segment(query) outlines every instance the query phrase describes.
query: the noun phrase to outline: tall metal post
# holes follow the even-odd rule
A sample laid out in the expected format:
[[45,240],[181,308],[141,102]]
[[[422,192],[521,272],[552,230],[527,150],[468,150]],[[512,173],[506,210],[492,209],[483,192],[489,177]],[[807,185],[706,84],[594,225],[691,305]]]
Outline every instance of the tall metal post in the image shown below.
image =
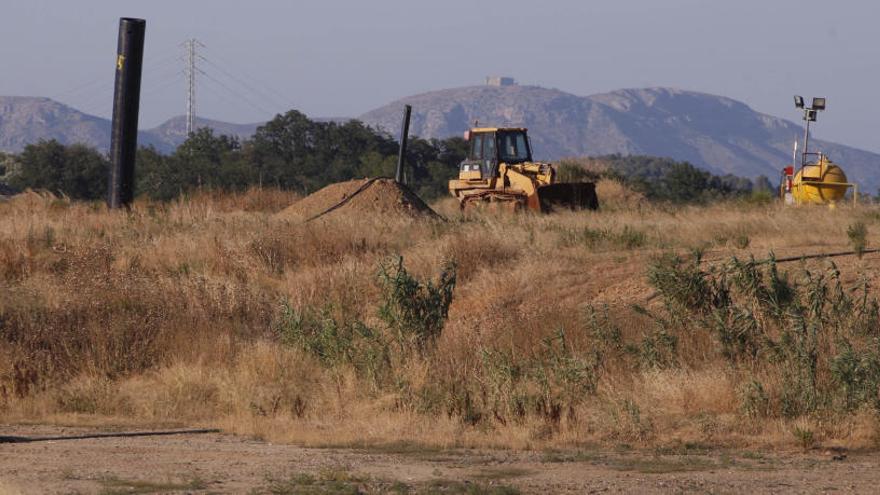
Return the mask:
[[127,207],[133,201],[135,160],[137,144],[139,101],[142,71],[145,28],[146,20],[131,18],[120,18],[119,27],[111,137],[111,148],[110,155],[111,163],[107,201],[110,208]]
[[407,146],[410,120],[412,107],[409,105],[405,105],[405,109],[402,124],[399,152],[398,162],[395,177],[396,182],[403,183],[403,170],[405,163],[405,158]]
[[810,120],[809,116],[805,116],[806,123],[805,127],[804,144],[804,149],[802,154],[801,167],[802,169],[806,165],[807,161],[808,147],[809,134]]
[[195,83],[196,39],[190,39],[185,42],[187,54],[187,66],[186,70],[187,86],[186,113],[186,135],[189,136],[195,131],[194,118],[195,120]]

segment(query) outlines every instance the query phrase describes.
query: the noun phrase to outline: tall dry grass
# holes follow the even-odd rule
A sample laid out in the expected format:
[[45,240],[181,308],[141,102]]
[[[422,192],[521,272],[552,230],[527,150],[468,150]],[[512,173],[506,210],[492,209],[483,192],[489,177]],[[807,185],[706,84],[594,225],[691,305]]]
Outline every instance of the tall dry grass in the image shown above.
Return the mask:
[[[704,207],[653,206],[614,182],[600,184],[604,211],[539,215],[460,217],[449,200],[436,205],[449,221],[422,222],[391,218],[339,217],[303,225],[286,222],[273,215],[295,198],[283,192],[254,190],[227,195],[205,193],[167,204],[140,202],[127,212],[30,193],[0,203],[0,421],[108,421],[218,425],[231,431],[314,445],[369,444],[414,441],[446,446],[555,447],[587,443],[641,445],[700,444],[770,446],[798,446],[796,431],[810,430],[820,442],[863,447],[876,445],[877,411],[866,402],[850,409],[830,406],[788,415],[771,406],[756,411],[748,385],[758,380],[768,396],[784,385],[771,366],[732,365],[711,329],[691,326],[676,336],[675,350],[656,328],[667,302],[647,281],[646,272],[659,254],[700,252],[707,261],[846,249],[848,227],[858,220],[868,226],[868,246],[877,245],[877,211],[721,204]],[[428,344],[406,345],[394,320],[380,310],[390,297],[378,274],[381,266],[400,254],[412,279],[436,283],[446,260],[458,263],[454,295],[442,333]],[[855,286],[863,275],[874,281],[872,254],[860,259],[839,259],[842,283]],[[819,270],[823,261],[779,266],[796,281],[804,269]],[[870,337],[854,341],[860,352],[868,349]]]

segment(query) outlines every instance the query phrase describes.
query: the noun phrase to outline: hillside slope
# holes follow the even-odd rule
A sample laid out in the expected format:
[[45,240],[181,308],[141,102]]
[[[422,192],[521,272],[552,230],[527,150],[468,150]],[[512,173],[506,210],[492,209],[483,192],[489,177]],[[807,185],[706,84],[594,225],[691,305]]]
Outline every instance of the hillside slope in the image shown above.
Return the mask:
[[[630,89],[583,97],[556,90],[530,86],[511,86],[505,87],[476,86],[430,92],[405,98],[362,115],[360,119],[368,124],[393,132],[398,128],[403,104],[413,105],[411,133],[428,138],[442,138],[460,134],[476,121],[486,125],[529,127],[537,157],[544,159],[557,159],[568,156],[599,155],[616,153],[654,155],[689,161],[698,166],[719,174],[729,173],[750,177],[765,175],[775,180],[782,166],[790,161],[792,141],[802,134],[802,127],[792,122],[754,111],[745,104],[725,97],[666,88]],[[874,192],[880,184],[875,169],[880,163],[880,155],[827,141],[813,140],[813,144],[844,166],[851,179],[860,182],[864,190]]]
[[49,98],[34,97],[0,96],[0,151],[19,152],[26,144],[33,143],[41,139],[55,139],[64,144],[86,143],[101,149],[108,149],[110,144],[110,121],[83,113]]
[[[86,114],[66,105],[48,98],[34,97],[0,96],[0,151],[19,152],[28,144],[37,142],[42,139],[55,139],[63,144],[84,143],[103,151],[109,150],[111,122],[107,119]],[[152,145],[162,152],[173,152],[185,139],[185,118],[179,115],[154,128],[141,130],[139,134],[139,145],[148,146]],[[234,124],[208,119],[196,118],[196,127],[212,127],[217,134],[233,135],[243,139],[252,135],[260,124]]]
[[[140,137],[144,145],[151,144],[158,149],[168,152],[172,151],[186,140],[186,120],[184,116],[178,116],[168,120],[155,128],[141,131]],[[196,128],[208,127],[213,129],[215,135],[221,135],[235,136],[241,139],[246,139],[254,134],[261,123],[245,124],[234,124],[210,119],[196,118]]]

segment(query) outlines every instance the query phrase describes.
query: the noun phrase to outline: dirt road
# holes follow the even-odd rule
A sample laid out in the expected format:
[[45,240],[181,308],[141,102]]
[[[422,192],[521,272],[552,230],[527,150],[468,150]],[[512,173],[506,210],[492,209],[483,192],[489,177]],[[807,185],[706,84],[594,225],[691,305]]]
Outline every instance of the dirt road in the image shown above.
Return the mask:
[[[269,443],[225,434],[207,434],[158,437],[112,438],[26,443],[0,443],[0,494],[63,493],[339,493],[665,493],[877,493],[879,455],[875,453],[842,453],[816,450],[806,453],[761,453],[742,451],[709,451],[697,449],[661,452],[614,451],[530,452],[455,450],[433,450],[404,444],[369,450],[345,449],[315,449]],[[69,435],[93,432],[84,428],[0,426],[0,436]]]

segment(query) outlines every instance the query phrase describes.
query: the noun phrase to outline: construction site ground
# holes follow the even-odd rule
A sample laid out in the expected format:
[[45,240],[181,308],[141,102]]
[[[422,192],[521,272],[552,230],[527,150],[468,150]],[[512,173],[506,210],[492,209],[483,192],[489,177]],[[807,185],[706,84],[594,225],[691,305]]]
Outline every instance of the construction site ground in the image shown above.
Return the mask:
[[[159,437],[115,438],[0,444],[0,494],[82,493],[544,493],[875,493],[880,454],[821,450],[770,452],[715,450],[693,445],[671,450],[647,451],[623,448],[544,451],[437,450],[403,443],[371,448],[306,448],[223,434],[206,434]],[[76,435],[97,431],[84,428],[3,425],[3,435],[36,436]]]

